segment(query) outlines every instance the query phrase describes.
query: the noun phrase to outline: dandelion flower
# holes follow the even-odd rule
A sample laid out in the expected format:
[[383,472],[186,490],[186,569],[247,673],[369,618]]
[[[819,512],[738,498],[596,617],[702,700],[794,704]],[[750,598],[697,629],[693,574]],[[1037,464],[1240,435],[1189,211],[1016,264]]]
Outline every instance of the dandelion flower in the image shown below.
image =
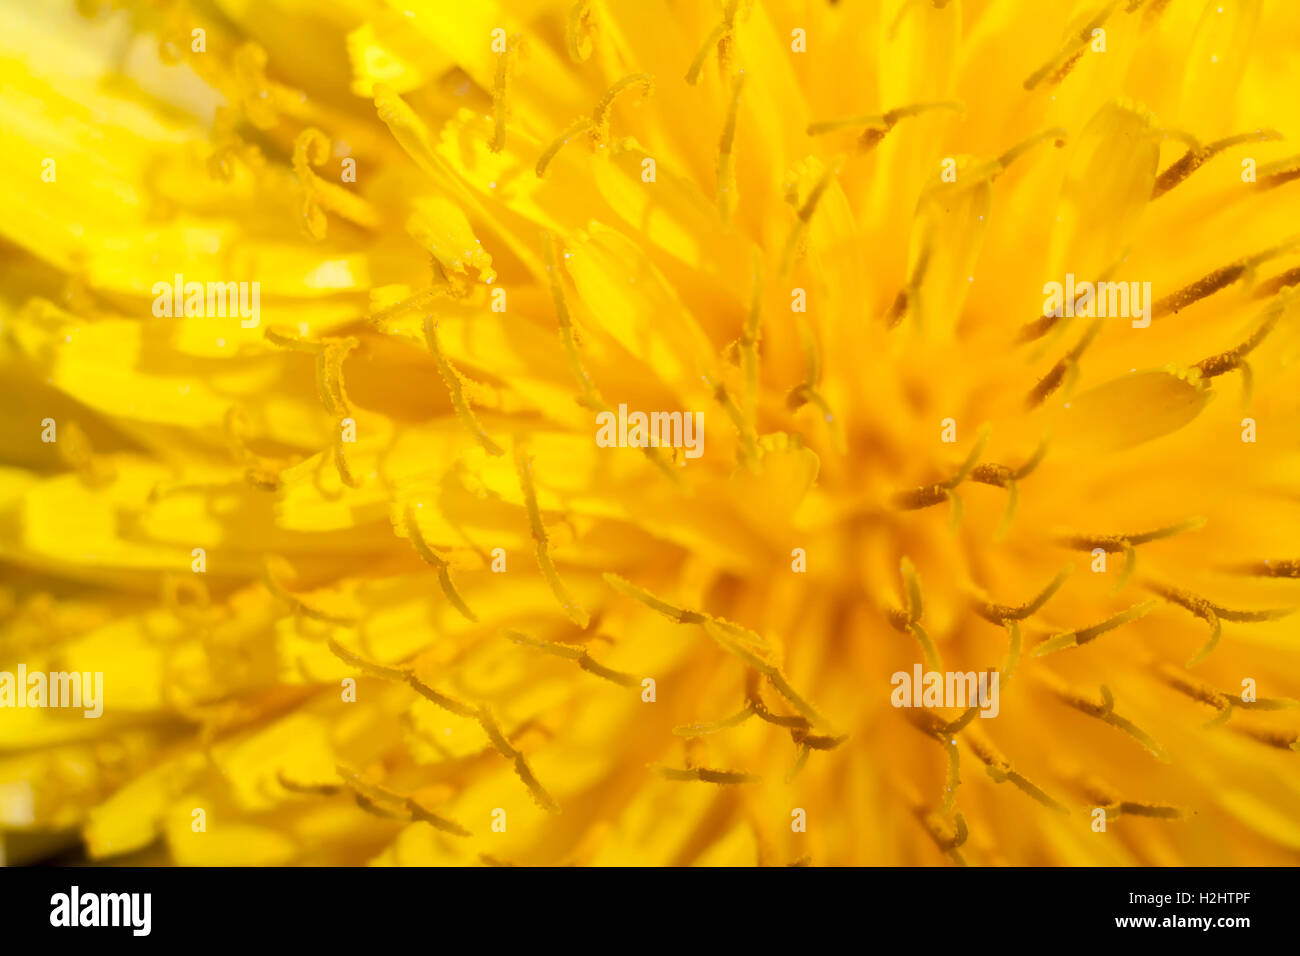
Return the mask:
[[[1300,858],[1296,619],[1300,598],[1300,242],[1296,229],[1300,9],[1285,0],[1037,0],[411,2],[90,2],[0,8],[4,152],[0,512],[0,671],[103,673],[103,716],[37,705],[0,710],[0,832],[7,858],[179,864],[1295,864]],[[895,707],[893,677],[917,669],[998,675],[997,717],[970,706]],[[602,414],[703,415],[698,457],[684,447],[608,447],[594,440]]]

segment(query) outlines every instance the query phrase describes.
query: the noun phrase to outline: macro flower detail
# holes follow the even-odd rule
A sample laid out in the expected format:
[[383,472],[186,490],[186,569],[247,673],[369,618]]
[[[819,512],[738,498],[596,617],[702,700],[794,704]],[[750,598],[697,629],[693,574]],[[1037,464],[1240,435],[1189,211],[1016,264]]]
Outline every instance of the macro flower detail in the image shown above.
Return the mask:
[[[37,1],[0,7],[5,259],[0,316],[0,860],[197,865],[1279,865],[1300,863],[1300,237],[1296,233],[1300,9],[1285,0],[709,0],[482,0],[476,3]],[[890,699],[897,673],[918,675],[903,707]],[[951,695],[979,674],[980,702]]]

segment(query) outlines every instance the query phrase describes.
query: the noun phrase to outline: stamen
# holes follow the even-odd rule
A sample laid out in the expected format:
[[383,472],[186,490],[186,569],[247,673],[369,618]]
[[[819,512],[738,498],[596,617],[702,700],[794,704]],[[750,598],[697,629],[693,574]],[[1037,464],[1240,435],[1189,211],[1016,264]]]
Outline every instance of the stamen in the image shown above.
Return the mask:
[[701,624],[707,618],[703,614],[673,606],[617,575],[607,572],[602,577],[614,590],[643,604],[673,621],[682,624]]
[[575,661],[580,668],[622,686],[632,686],[638,683],[637,679],[632,675],[610,669],[596,662],[585,648],[577,647],[538,639],[514,630],[504,630],[503,634],[516,643],[532,647],[561,658]]
[[679,736],[690,737],[710,735],[740,724],[756,714],[751,704],[747,702],[745,706],[737,713],[731,716],[714,722],[689,725],[674,728],[673,733]]
[[354,793],[354,800],[358,807],[374,815],[384,819],[401,820],[409,820],[409,816],[405,808],[393,808],[383,807],[371,798],[361,793]]
[[1288,239],[1278,245],[1215,270],[1199,280],[1153,303],[1152,308],[1152,319],[1161,318],[1171,313],[1176,314],[1182,309],[1221,290],[1246,275],[1251,275],[1258,266],[1271,259],[1288,254],[1300,247],[1300,235]]
[[908,312],[909,302],[909,293],[905,287],[898,292],[885,316],[885,322],[886,328],[891,330],[899,325]]
[[636,73],[624,77],[613,84],[603,96],[595,108],[592,119],[592,133],[598,143],[608,144],[610,131],[609,126],[609,113],[616,98],[630,87],[639,86],[642,100],[652,95],[654,90],[654,81],[651,75],[644,73]]
[[566,45],[571,59],[577,63],[587,62],[594,50],[594,30],[591,6],[591,0],[578,0],[569,11],[566,27]]
[[370,661],[351,651],[340,644],[331,636],[327,642],[328,649],[339,659],[365,673],[378,678],[400,682],[406,682],[409,669],[401,666],[395,666],[385,665]]
[[1098,548],[1107,553],[1124,553],[1126,557],[1125,566],[1120,579],[1120,584],[1125,583],[1134,569],[1136,561],[1135,546],[1152,541],[1170,537],[1186,532],[1198,530],[1206,524],[1206,518],[1196,517],[1179,523],[1150,531],[1131,535],[1072,535],[1059,539],[1061,544],[1071,549],[1090,552]]
[[1237,732],[1267,745],[1281,749],[1300,751],[1300,732],[1293,729],[1288,729],[1259,726],[1254,724],[1234,722],[1230,727]]
[[429,809],[412,796],[405,796],[381,785],[366,780],[358,773],[340,765],[337,770],[348,786],[354,791],[358,803],[362,808],[381,816],[399,819],[411,819],[429,823],[437,829],[459,836],[466,837],[473,835],[467,829]]
[[476,717],[491,741],[502,755],[513,761],[516,773],[527,788],[535,801],[543,808],[553,813],[558,813],[561,809],[537,779],[522,753],[512,746],[501,731],[487,707],[483,706],[477,710]]
[[1199,681],[1190,675],[1168,663],[1161,663],[1154,666],[1155,673],[1169,686],[1196,701],[1213,707],[1221,717],[1226,717],[1235,702],[1228,696],[1220,693],[1209,685]]
[[796,410],[806,404],[813,404],[822,414],[823,419],[827,422],[831,429],[833,443],[836,449],[842,453],[846,450],[842,427],[839,423],[828,402],[813,385],[805,383],[793,388],[788,397],[788,403],[792,410]]
[[970,706],[958,718],[948,723],[944,729],[947,734],[955,735],[961,732],[974,718],[978,713],[980,708],[977,706]]
[[745,80],[744,72],[740,72],[732,81],[732,91],[719,144],[719,156],[717,166],[717,202],[723,223],[729,223],[734,210],[736,187],[735,164],[733,149],[739,103]]
[[934,671],[943,671],[940,655],[932,640],[920,622],[923,610],[919,579],[914,566],[909,558],[903,557],[900,562],[900,571],[905,586],[906,608],[901,612],[895,610],[888,615],[890,622],[897,630],[915,637],[920,645],[929,668]]
[[1022,648],[1022,640],[1018,622],[1013,619],[1006,622],[1005,626],[1009,637],[1008,655],[1002,669],[1002,682],[1004,686],[1009,683],[1019,662]]
[[802,716],[788,716],[775,714],[769,710],[762,699],[758,684],[758,671],[751,671],[747,676],[747,705],[753,714],[768,723],[789,729],[797,742],[801,742],[808,737],[810,726],[808,720]]
[[814,725],[825,726],[828,722],[817,710],[795,691],[778,667],[767,658],[768,646],[761,636],[739,625],[696,611],[687,610],[673,606],[615,574],[605,573],[603,577],[607,584],[616,591],[643,604],[677,623],[701,625],[707,634],[728,651],[737,656],[769,681],[775,689]]
[[441,693],[436,690],[429,684],[419,677],[414,667],[406,671],[406,682],[417,692],[440,708],[458,716],[477,719],[477,709],[473,706]]
[[766,644],[759,635],[740,626],[718,618],[707,617],[701,625],[707,634],[721,646],[742,659],[767,679],[778,692],[807,719],[815,725],[825,726],[829,723],[817,710],[792,687],[780,669],[766,658],[750,649],[757,645],[766,655],[767,649]]
[[1181,819],[1184,814],[1180,809],[1170,805],[1163,805],[1150,802],[1124,800],[1110,787],[1095,778],[1083,781],[1083,790],[1086,797],[1093,805],[1103,808],[1108,821],[1124,815],[1149,817],[1163,819]]
[[317,355],[324,349],[325,344],[318,340],[292,336],[281,331],[276,327],[268,327],[264,333],[264,338],[272,344],[287,350]]
[[449,296],[452,292],[447,286],[422,289],[405,299],[394,304],[369,314],[366,319],[371,324],[382,329],[385,322],[390,319],[405,313],[424,310],[430,304],[438,299]]
[[556,243],[549,232],[543,233],[545,263],[551,292],[566,356],[578,382],[580,391],[578,405],[593,411],[608,410],[608,407],[596,389],[582,363],[577,347],[573,324],[564,293],[557,255]]
[[324,213],[327,209],[362,227],[373,229],[379,225],[379,217],[369,203],[340,186],[321,179],[310,167],[323,165],[330,160],[330,140],[321,130],[310,127],[301,132],[294,141],[292,163],[295,174],[303,193],[303,219],[309,234],[316,239],[324,239],[327,234],[327,221]]
[[842,158],[837,156],[827,167],[797,212],[797,217],[788,238],[783,257],[782,274],[787,276],[792,268],[796,252],[805,235],[812,217],[822,197],[835,177],[839,174]]
[[531,468],[531,459],[525,455],[520,444],[516,442],[514,449],[515,466],[523,494],[531,532],[536,545],[536,555],[539,566],[546,581],[568,616],[579,628],[586,629],[590,621],[589,615],[570,594],[560,579],[549,552],[549,543],[538,506]]
[[965,842],[968,837],[968,829],[961,813],[957,813],[952,824],[947,823],[941,815],[928,811],[925,807],[919,806],[914,809],[916,817],[941,852],[948,856],[955,865],[963,867],[967,865],[958,850]]
[[473,835],[470,831],[454,821],[440,815],[429,809],[412,797],[408,796],[405,801],[405,807],[410,813],[413,819],[428,823],[436,829],[456,836],[469,837]]
[[343,790],[342,786],[335,783],[328,783],[306,784],[290,780],[284,774],[283,770],[277,770],[276,777],[278,783],[285,789],[291,792],[304,795],[327,796],[335,796]]
[[276,570],[288,568],[288,563],[282,558],[267,556],[263,562],[263,581],[272,595],[287,602],[298,612],[311,619],[327,623],[351,627],[357,624],[358,619],[353,616],[320,610],[308,604],[299,597],[288,590],[280,580]]
[[710,32],[691,63],[686,76],[686,82],[692,86],[696,84],[710,49],[717,45],[720,70],[725,74],[727,70],[729,55],[728,49],[742,3],[745,2],[745,12],[748,12],[750,0],[728,0],[721,23]]
[[478,442],[490,455],[499,456],[505,452],[484,431],[465,398],[462,387],[460,373],[456,371],[446,359],[440,347],[437,336],[437,325],[431,314],[424,318],[423,328],[427,345],[435,360],[440,376],[448,388],[453,406],[458,416]]
[[1200,530],[1207,523],[1207,519],[1200,517],[1195,517],[1173,525],[1146,532],[1124,536],[1124,540],[1133,545],[1138,545],[1192,531]]
[[1144,616],[1158,603],[1152,599],[1138,604],[1091,627],[1056,635],[1040,644],[1034,651],[1033,656],[1038,657],[1068,648],[1081,646],[1094,640],[1102,634]]
[[898,493],[894,497],[895,505],[902,510],[916,510],[946,501],[952,502],[954,509],[954,525],[960,514],[960,502],[953,490],[972,474],[988,440],[991,429],[988,424],[983,424],[980,428],[973,446],[966,458],[951,478],[946,481]]
[[1052,86],[1061,81],[1085,51],[1091,40],[1093,30],[1101,27],[1117,9],[1122,0],[1114,0],[1105,7],[1074,36],[1065,42],[1056,53],[1026,79],[1023,85],[1025,90],[1031,91],[1050,75]]
[[1010,782],[1027,795],[1042,805],[1060,814],[1069,814],[1067,808],[1051,797],[1044,791],[1013,768],[1011,764],[978,729],[972,727],[963,738],[977,758],[983,763],[990,778],[996,783]]
[[336,468],[343,483],[352,488],[358,488],[362,485],[360,479],[352,469],[346,444],[342,441],[342,427],[336,431],[333,441],[333,455]]
[[1008,466],[992,463],[981,464],[972,469],[969,476],[970,480],[1004,488],[1012,486],[1014,482],[1028,476],[1042,460],[1047,450],[1047,442],[1042,442],[1031,457],[1018,469],[1012,469]]
[[959,753],[955,737],[946,740],[945,749],[948,760],[948,768],[942,805],[944,813],[951,812],[956,796],[957,789],[960,784],[960,770]]
[[965,112],[964,103],[954,100],[920,102],[896,108],[881,114],[850,116],[812,123],[806,129],[807,136],[818,136],[841,130],[853,128],[867,128],[867,132],[873,136],[870,145],[874,146],[903,119],[918,116],[928,112],[946,110],[961,113]]
[[1182,819],[1185,814],[1181,809],[1171,805],[1163,805],[1150,802],[1142,802],[1125,800],[1120,802],[1117,807],[1117,815],[1121,813],[1129,815],[1163,819]]
[[792,738],[802,746],[815,750],[828,751],[836,748],[843,744],[848,739],[848,735],[816,735],[808,733],[804,730],[797,729],[792,731]]
[[694,86],[697,82],[711,48],[722,41],[727,34],[729,29],[725,21],[714,28],[706,37],[704,42],[693,59],[684,78],[688,84]]
[[[1071,373],[1077,371],[1077,363],[1082,354],[1091,344],[1101,329],[1101,323],[1095,320],[1088,327],[1075,346],[1066,353],[1033,388],[1027,397],[1026,408],[1034,408],[1041,404],[1063,384]],[[1045,317],[1046,327],[1036,322],[1022,329],[1021,342],[1044,335],[1059,318],[1055,316]]]
[[405,524],[412,546],[422,558],[436,569],[441,588],[451,604],[470,622],[477,623],[479,619],[467,606],[455,587],[450,572],[450,566],[447,561],[433,551],[425,540],[415,517],[416,507],[408,503],[405,512]]
[[1183,308],[1232,284],[1246,272],[1245,262],[1238,262],[1215,270],[1199,280],[1155,302],[1152,307],[1152,318],[1160,318],[1171,313],[1176,314]]
[[979,616],[992,623],[1002,625],[1012,621],[1022,621],[1038,612],[1062,586],[1073,570],[1074,565],[1066,565],[1032,600],[1020,605],[1002,605],[979,599],[975,603],[975,611]]
[[316,367],[318,392],[322,402],[328,413],[337,417],[348,417],[351,413],[351,406],[346,393],[343,380],[342,365],[348,354],[359,346],[359,340],[350,336],[342,339],[323,340],[316,352],[317,360]]
[[1033,148],[1046,142],[1053,141],[1057,148],[1061,148],[1066,144],[1068,132],[1062,127],[1053,127],[1024,140],[1005,151],[996,160],[996,172],[992,174],[996,177],[1006,170],[1011,164]]
[[244,430],[246,425],[244,413],[238,405],[231,405],[223,417],[223,431],[231,456],[246,466],[245,479],[255,486],[267,490],[276,490],[280,484],[279,471],[288,464],[256,455],[248,446],[244,436]]
[[1233,370],[1247,368],[1244,360],[1274,329],[1290,304],[1300,293],[1300,287],[1296,287],[1280,294],[1265,310],[1263,320],[1245,341],[1229,351],[1205,359],[1192,366],[1200,371],[1202,378],[1209,379]]
[[1102,699],[1101,704],[1071,689],[1049,672],[1038,672],[1037,678],[1041,684],[1066,705],[1117,728],[1130,736],[1163,762],[1169,762],[1165,752],[1150,736],[1131,721],[1113,712],[1114,697],[1104,683],[1100,688]]
[[1300,578],[1300,559],[1267,559],[1260,561],[1239,566],[1235,569],[1241,573],[1265,577],[1286,578]]
[[916,729],[923,734],[945,744],[949,736],[946,731],[947,724],[935,711],[928,709],[909,709],[903,712],[903,717]]
[[700,767],[684,768],[677,768],[655,765],[654,770],[667,779],[679,781],[699,781],[727,785],[734,785],[760,782],[761,777],[753,774],[738,771],[720,770]]
[[895,505],[902,510],[917,510],[936,505],[949,500],[948,495],[949,487],[945,484],[933,484],[898,493],[894,497]]
[[1224,150],[1243,143],[1277,141],[1283,138],[1280,133],[1270,129],[1259,129],[1252,132],[1240,134],[1221,139],[1205,146],[1193,146],[1180,158],[1159,175],[1155,182],[1151,197],[1154,200],[1185,180],[1210,159]]
[[1290,286],[1300,285],[1300,266],[1286,271],[1258,285],[1254,291],[1253,298],[1267,298]]
[[1300,155],[1296,155],[1266,165],[1258,168],[1257,173],[1258,188],[1264,190],[1273,188],[1300,177]]
[[1243,699],[1239,696],[1227,695],[1233,706],[1248,710],[1274,711],[1295,709],[1300,706],[1300,701],[1289,698],[1258,698],[1248,701]]
[[811,752],[809,747],[805,745],[801,745],[798,749],[798,753],[795,761],[785,776],[784,782],[788,784],[792,782],[802,770],[806,764]]
[[1001,540],[1009,529],[1015,513],[1018,502],[1018,481],[1032,472],[1045,455],[1048,443],[1042,442],[1028,461],[1019,468],[1014,470],[999,464],[987,463],[977,466],[970,475],[971,480],[1004,488],[1008,491],[1006,510],[994,534],[994,540]]
[[506,124],[509,117],[509,108],[508,97],[519,50],[520,34],[514,34],[508,39],[505,51],[499,54],[493,88],[493,111],[494,133],[490,151],[500,153],[505,143]]
[[1184,608],[1203,620],[1209,625],[1211,632],[1210,639],[1193,657],[1186,666],[1192,667],[1202,662],[1216,647],[1221,635],[1220,619],[1242,622],[1259,622],[1283,618],[1294,612],[1296,608],[1271,609],[1251,611],[1237,611],[1223,607],[1192,593],[1174,586],[1152,581],[1144,581],[1144,586],[1167,600]]
[[741,444],[741,460],[752,467],[756,467],[758,459],[757,435],[753,434],[743,412],[731,397],[724,384],[715,383],[705,374],[705,384],[713,390],[714,397],[723,408],[738,433]]
[[907,598],[908,624],[916,623],[923,614],[923,608],[922,597],[919,580],[914,565],[908,557],[902,557],[900,564],[900,572],[905,585]]
[[575,137],[585,132],[592,132],[595,128],[591,118],[582,117],[576,120],[549,145],[539,158],[535,168],[537,177],[542,178],[551,162],[562,148],[566,145]]

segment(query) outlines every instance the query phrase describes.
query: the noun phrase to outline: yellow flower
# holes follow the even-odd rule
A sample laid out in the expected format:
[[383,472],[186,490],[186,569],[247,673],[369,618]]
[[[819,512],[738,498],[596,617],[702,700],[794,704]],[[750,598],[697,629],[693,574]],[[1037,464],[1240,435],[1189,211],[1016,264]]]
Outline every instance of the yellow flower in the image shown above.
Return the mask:
[[[878,3],[610,0],[426,2],[173,2],[0,6],[5,260],[1,317],[0,704],[4,673],[103,673],[103,717],[55,706],[0,709],[0,830],[8,857],[221,864],[1276,864],[1300,862],[1296,578],[1300,576],[1299,240],[1294,231],[1300,8],[1287,0],[895,0]],[[911,708],[897,684],[923,671],[996,674],[997,713],[948,696]],[[702,445],[643,448],[599,424],[636,413],[703,413]]]

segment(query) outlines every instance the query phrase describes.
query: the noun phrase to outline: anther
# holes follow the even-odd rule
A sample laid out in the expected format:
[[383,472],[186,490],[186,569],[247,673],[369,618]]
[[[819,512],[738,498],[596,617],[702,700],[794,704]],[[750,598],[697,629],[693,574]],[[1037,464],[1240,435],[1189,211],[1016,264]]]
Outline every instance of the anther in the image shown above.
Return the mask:
[[735,164],[733,149],[740,98],[745,82],[745,77],[743,71],[733,79],[731,95],[719,143],[719,154],[717,166],[717,201],[723,223],[729,222],[734,209],[736,198],[736,187]]
[[451,577],[449,563],[432,549],[425,540],[416,520],[416,509],[412,504],[408,504],[404,513],[404,523],[411,543],[416,551],[426,562],[435,567],[443,593],[454,607],[470,622],[477,623],[479,619],[468,607],[455,587]]
[[701,767],[681,768],[658,766],[653,768],[666,779],[680,781],[698,781],[726,785],[735,785],[759,782],[762,778],[753,774],[739,771],[721,770]]
[[541,571],[549,586],[568,616],[579,628],[586,629],[590,620],[588,613],[580,606],[561,581],[549,552],[549,542],[540,513],[532,473],[531,459],[526,456],[520,443],[516,442],[514,446],[514,462],[524,499],[530,530],[536,546],[536,557]]
[[[1101,322],[1095,321],[1090,324],[1074,347],[1065,354],[1032,389],[1026,400],[1026,407],[1033,408],[1041,404],[1077,372],[1077,364],[1084,351],[1089,347],[1101,329]],[[1045,321],[1049,324],[1042,331],[1031,334],[1029,325],[1023,329],[1022,342],[1046,333],[1057,320],[1057,316],[1048,316]],[[1030,323],[1035,329],[1039,323]]]
[[1189,177],[1206,162],[1222,151],[1242,143],[1277,141],[1283,138],[1280,133],[1270,129],[1261,129],[1225,138],[1204,146],[1194,145],[1189,147],[1186,153],[1156,178],[1151,197],[1155,199],[1164,194]]
[[1105,633],[1144,616],[1154,608],[1157,602],[1153,599],[1140,603],[1093,626],[1053,636],[1036,647],[1033,656],[1038,657],[1068,648],[1083,646]]
[[327,222],[324,211],[328,209],[365,228],[376,228],[379,224],[379,218],[371,206],[361,198],[340,186],[321,179],[310,167],[324,165],[330,158],[330,139],[317,128],[307,128],[298,135],[294,142],[292,162],[294,172],[303,194],[303,220],[309,234],[316,239],[324,239],[327,233]]
[[518,631],[504,630],[504,635],[516,643],[535,648],[549,654],[576,662],[581,669],[622,686],[634,686],[638,681],[633,675],[613,670],[596,662],[585,648],[537,639]]
[[720,70],[726,74],[730,56],[729,50],[737,18],[742,13],[742,6],[747,14],[751,0],[727,0],[722,21],[710,32],[689,66],[686,76],[686,82],[691,85],[696,84],[710,50],[716,46],[718,54]]
[[457,415],[466,426],[479,444],[491,455],[498,456],[504,454],[503,449],[492,440],[484,431],[465,398],[460,373],[454,369],[446,358],[439,344],[437,333],[437,324],[431,315],[425,317],[423,325],[424,336],[429,349],[434,358],[440,376],[448,389],[452,403]]
[[1010,621],[1022,621],[1038,612],[1060,588],[1073,570],[1073,564],[1062,569],[1037,595],[1027,602],[1019,605],[1002,605],[979,599],[975,603],[975,610],[978,615],[991,623],[1002,625]]
[[520,35],[516,33],[508,39],[506,49],[499,54],[493,88],[493,116],[494,132],[491,147],[492,152],[499,153],[503,149],[505,142],[506,124],[509,118],[509,105],[508,98],[519,51]]
[[591,0],[577,0],[569,12],[566,24],[566,45],[571,59],[577,63],[585,62],[590,58],[594,50],[594,31]]
[[610,131],[609,126],[609,113],[616,98],[631,87],[639,87],[641,100],[651,96],[654,90],[654,81],[651,75],[644,73],[636,73],[623,77],[612,85],[597,104],[592,117],[592,134],[598,144],[608,144]]
[[1300,247],[1300,236],[1294,236],[1275,246],[1217,269],[1193,283],[1153,303],[1151,309],[1151,319],[1158,319],[1180,310],[1229,286],[1244,276],[1253,274],[1255,269],[1266,261],[1289,253]]
[[1085,51],[1092,38],[1093,31],[1101,27],[1120,5],[1121,0],[1114,0],[1105,7],[1076,34],[1072,36],[1060,47],[1058,51],[1024,81],[1024,89],[1032,90],[1050,76],[1052,85],[1060,82],[1069,72]]

